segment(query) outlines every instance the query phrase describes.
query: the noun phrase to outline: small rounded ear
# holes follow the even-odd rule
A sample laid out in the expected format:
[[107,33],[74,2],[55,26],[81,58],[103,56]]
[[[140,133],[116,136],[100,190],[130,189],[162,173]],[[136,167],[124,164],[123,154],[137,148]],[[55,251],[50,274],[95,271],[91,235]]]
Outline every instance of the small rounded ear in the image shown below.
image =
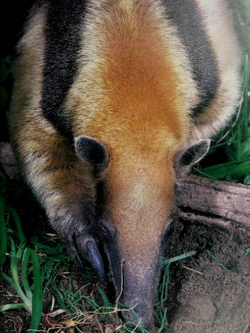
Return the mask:
[[108,164],[109,158],[108,153],[106,148],[102,143],[95,139],[87,136],[82,136],[75,138],[75,143],[76,151],[80,158],[84,161],[89,164],[93,167],[95,171],[100,171],[106,168]]
[[199,141],[185,150],[181,155],[178,160],[178,167],[182,167],[191,166],[197,163],[206,155],[209,150],[210,146],[210,140],[205,140],[205,139]]

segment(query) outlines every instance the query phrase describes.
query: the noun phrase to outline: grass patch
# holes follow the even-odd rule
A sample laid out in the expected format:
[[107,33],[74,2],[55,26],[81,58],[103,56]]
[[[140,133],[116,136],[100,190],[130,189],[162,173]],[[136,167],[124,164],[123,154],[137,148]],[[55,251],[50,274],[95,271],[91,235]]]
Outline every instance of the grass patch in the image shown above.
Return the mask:
[[[5,193],[0,198],[0,273],[2,277],[18,294],[20,302],[16,303],[7,303],[0,306],[0,311],[10,311],[14,309],[25,309],[30,315],[29,329],[34,332],[39,325],[43,309],[46,309],[45,317],[53,318],[52,323],[49,329],[63,329],[82,325],[99,327],[106,319],[116,317],[120,311],[134,311],[121,304],[111,304],[104,289],[97,283],[90,267],[86,266],[84,271],[79,271],[67,254],[64,244],[54,237],[43,234],[39,240],[35,237],[27,240],[23,233],[17,211],[5,203]],[[195,172],[212,179],[221,179],[238,182],[250,185],[250,78],[250,63],[248,55],[246,55],[242,83],[243,89],[241,101],[235,117],[230,123],[213,141],[207,160],[201,165],[201,169],[195,169]],[[164,330],[168,315],[166,305],[169,291],[170,267],[172,263],[196,254],[192,251],[170,259],[162,259],[162,278],[159,288],[159,296],[156,305],[157,310],[154,314],[159,327],[158,333]],[[6,120],[8,115],[11,85],[11,65],[7,55],[0,63],[0,108],[2,113],[1,132],[5,132],[4,139],[8,137]],[[148,333],[142,326],[129,327],[116,321],[115,325],[118,332],[134,332],[137,327],[141,332]],[[208,250],[207,255],[218,263],[223,270],[228,270],[219,259]],[[224,162],[217,164],[216,160],[219,155],[224,156]],[[44,301],[49,294],[50,304],[45,306]],[[246,248],[244,255],[250,256],[250,248]],[[5,184],[0,184],[2,192],[6,192]],[[81,286],[75,287],[76,279],[81,281]]]
[[158,331],[158,333],[162,332],[167,321],[167,313],[166,302],[168,298],[168,294],[170,278],[170,266],[172,263],[180,261],[186,259],[195,255],[197,251],[191,251],[178,256],[169,259],[163,258],[161,265],[161,268],[163,272],[162,278],[158,289],[159,299],[159,301],[154,305],[159,308],[160,308],[159,314],[155,312],[155,316],[160,327]]
[[245,256],[249,256],[250,254],[250,247],[246,249],[244,255]]
[[[245,68],[243,80],[243,91],[240,105],[235,117],[229,124],[217,137],[212,140],[211,148],[207,156],[201,164],[201,169],[194,168],[194,171],[202,176],[214,179],[231,181],[234,182],[240,182],[249,185],[250,183],[250,65],[248,56],[246,56]],[[219,156],[223,156],[223,163],[215,164]],[[207,162],[212,165],[206,166]]]
[[[1,258],[0,273],[1,277],[15,290],[21,299],[23,303],[5,304],[0,307],[0,311],[15,310],[25,308],[31,315],[30,332],[35,332],[38,328],[41,319],[43,303],[41,273],[39,260],[35,251],[35,250],[26,247],[26,240],[21,228],[20,220],[15,210],[12,209],[5,204],[2,197],[0,195],[0,220],[1,238],[4,242],[1,242],[0,257]],[[6,274],[3,270],[3,267],[7,260],[8,240],[9,240],[11,250],[10,255],[10,273]],[[5,217],[8,221],[11,215],[16,225],[16,231],[8,230],[6,226],[6,222]],[[14,241],[10,234],[16,235],[17,239]],[[32,285],[30,285],[30,276],[32,280]]]
[[[0,249],[1,276],[6,281],[5,285],[11,286],[20,299],[19,303],[11,304],[6,302],[0,307],[0,311],[10,311],[15,309],[26,310],[30,315],[29,329],[34,330],[41,327],[55,330],[78,327],[82,329],[86,327],[96,327],[97,332],[99,326],[103,327],[109,321],[117,331],[123,333],[132,333],[136,329],[144,333],[150,333],[141,326],[138,317],[138,325],[136,326],[131,323],[122,323],[117,315],[124,311],[132,311],[136,315],[133,309],[128,309],[123,303],[111,304],[105,289],[100,285],[91,268],[87,265],[83,269],[77,266],[68,255],[63,242],[56,238],[54,234],[44,233],[38,237],[34,236],[27,241],[22,230],[20,220],[16,210],[8,206],[1,197],[0,204],[0,229],[3,236]],[[164,332],[167,321],[167,311],[166,304],[168,297],[168,288],[170,277],[170,267],[172,263],[194,256],[195,250],[169,259],[163,258],[161,265],[162,277],[158,292],[159,296],[155,306],[154,314],[158,327],[158,333]],[[50,325],[44,324],[45,318],[49,318]],[[20,188],[18,195],[23,195]],[[42,325],[38,325],[42,317]]]

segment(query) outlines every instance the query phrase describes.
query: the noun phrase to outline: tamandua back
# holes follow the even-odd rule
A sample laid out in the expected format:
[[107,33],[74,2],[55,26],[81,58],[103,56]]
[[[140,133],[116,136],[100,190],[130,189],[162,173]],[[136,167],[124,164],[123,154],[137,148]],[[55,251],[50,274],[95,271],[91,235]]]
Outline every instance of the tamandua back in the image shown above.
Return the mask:
[[[33,7],[18,46],[19,55],[15,65],[15,83],[11,109],[10,126],[12,141],[24,177],[45,209],[51,225],[65,241],[70,253],[79,260],[88,259],[102,280],[109,273],[114,285],[116,296],[120,295],[120,302],[134,309],[145,328],[150,326],[165,235],[172,220],[175,198],[174,188],[178,175],[201,159],[208,151],[210,138],[222,128],[232,116],[239,101],[240,83],[241,52],[228,0],[42,0]],[[123,312],[124,321],[137,321],[132,312]]]

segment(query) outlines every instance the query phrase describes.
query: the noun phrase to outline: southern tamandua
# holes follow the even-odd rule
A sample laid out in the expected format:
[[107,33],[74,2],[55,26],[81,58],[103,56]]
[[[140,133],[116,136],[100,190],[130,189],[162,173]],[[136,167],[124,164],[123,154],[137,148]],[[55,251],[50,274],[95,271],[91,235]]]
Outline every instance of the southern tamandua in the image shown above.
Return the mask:
[[[232,116],[239,100],[240,89],[241,51],[228,0],[44,0],[35,3],[18,46],[19,57],[15,65],[15,83],[10,116],[10,127],[12,142],[25,179],[45,209],[51,225],[65,241],[71,253],[79,259],[87,258],[102,279],[109,272],[112,277],[117,296],[122,291],[120,302],[134,308],[145,327],[149,326],[152,320],[152,311],[158,279],[164,236],[171,222],[175,199],[174,187],[180,170],[196,163],[208,152],[209,139],[223,127]],[[125,321],[136,321],[132,313],[126,310],[123,314]]]

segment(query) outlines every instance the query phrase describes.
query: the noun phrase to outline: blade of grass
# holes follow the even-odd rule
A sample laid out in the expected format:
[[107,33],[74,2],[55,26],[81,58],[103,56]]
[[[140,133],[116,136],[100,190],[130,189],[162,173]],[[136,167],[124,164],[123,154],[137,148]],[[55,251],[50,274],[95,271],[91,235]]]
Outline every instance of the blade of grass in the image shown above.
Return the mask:
[[8,210],[9,212],[12,216],[16,226],[17,234],[18,237],[20,241],[20,244],[23,244],[26,240],[26,239],[23,233],[20,220],[18,215],[15,209],[14,209],[10,207],[8,207]]
[[244,253],[244,256],[248,256],[250,253],[250,247],[246,249]]
[[62,294],[58,289],[55,283],[51,283],[50,286],[50,290],[53,294],[55,298],[59,304],[59,307],[63,309],[67,309],[67,306],[66,306],[64,298]]
[[167,301],[168,297],[168,292],[170,277],[170,265],[175,262],[188,258],[195,255],[197,251],[190,251],[188,252],[178,256],[173,257],[169,259],[163,259],[162,262],[161,267],[164,268],[163,276],[162,277],[162,281],[159,288],[160,300],[154,305],[156,306],[160,306],[161,308],[160,313],[160,317],[158,321],[160,325],[160,329],[158,333],[162,331],[165,325],[165,323],[167,319],[167,309],[165,306],[165,302]]
[[32,315],[31,319],[30,332],[36,332],[40,323],[42,314],[43,306],[43,298],[42,287],[41,270],[39,260],[35,251],[36,250],[30,250],[31,252],[32,261],[33,265],[34,285],[32,301]]
[[32,313],[32,304],[30,299],[26,296],[21,287],[19,282],[18,273],[18,264],[21,258],[22,252],[23,254],[25,244],[22,244],[16,254],[15,245],[15,244],[12,238],[11,239],[11,270],[13,282],[14,283],[15,289],[24,302],[25,303],[25,307],[28,312]]
[[0,196],[0,233],[1,237],[0,248],[0,271],[1,271],[6,260],[7,244],[7,235],[5,223],[4,212],[4,204],[2,199]]
[[[120,303],[117,303],[121,312],[124,311],[130,311],[133,315],[135,319],[135,321],[133,322],[126,322],[126,324],[121,328],[120,332],[124,332],[124,330],[125,328],[125,332],[131,333],[136,332],[138,332],[139,329],[141,333],[151,333],[143,327],[140,323],[140,318],[136,312],[133,308],[130,308],[124,304]],[[137,321],[137,325],[136,323]],[[130,327],[127,327],[128,326]]]
[[29,262],[31,255],[31,249],[27,248],[24,251],[23,255],[22,264],[21,273],[22,271],[22,283],[26,294],[29,299],[32,299],[32,294],[29,283],[28,278],[28,273],[27,275]]
[[24,304],[25,303],[21,303],[17,304],[8,304],[0,306],[0,312],[11,310],[15,310],[22,309],[25,307]]
[[162,267],[166,266],[165,267],[165,268],[162,280],[161,287],[161,295],[160,302],[155,305],[162,305],[163,307],[164,302],[167,300],[168,296],[168,288],[170,277],[169,273],[170,265],[171,263],[179,261],[195,255],[196,253],[196,251],[191,251],[181,255],[173,257],[174,258],[166,259],[162,260]]
[[167,318],[167,308],[164,308],[163,312],[161,316],[161,325],[158,331],[158,333],[161,333],[163,331]]
[[98,286],[97,289],[102,298],[105,307],[109,307],[110,306],[110,302],[106,294],[102,288]]
[[64,285],[64,281],[61,281],[60,285],[60,289],[62,292],[64,300],[65,303],[69,312],[75,312],[76,304],[75,298],[73,297],[72,293],[71,282],[71,278],[69,278],[68,283],[68,290]]
[[168,259],[169,263],[171,264],[171,263],[179,261],[190,257],[195,255],[196,253],[196,251],[190,251],[188,252],[178,256],[176,256],[172,258]]
[[211,258],[215,260],[224,271],[228,271],[228,270],[223,263],[219,260],[217,256],[216,256],[208,250],[206,252],[208,253]]
[[250,174],[250,162],[249,158],[241,161],[235,161],[217,165],[209,167],[202,169],[203,173],[204,173],[215,178],[223,178],[229,175],[230,175],[234,177],[241,177]]
[[83,295],[83,299],[85,299],[88,304],[95,310],[97,310],[99,307],[97,303],[93,300],[87,296]]

